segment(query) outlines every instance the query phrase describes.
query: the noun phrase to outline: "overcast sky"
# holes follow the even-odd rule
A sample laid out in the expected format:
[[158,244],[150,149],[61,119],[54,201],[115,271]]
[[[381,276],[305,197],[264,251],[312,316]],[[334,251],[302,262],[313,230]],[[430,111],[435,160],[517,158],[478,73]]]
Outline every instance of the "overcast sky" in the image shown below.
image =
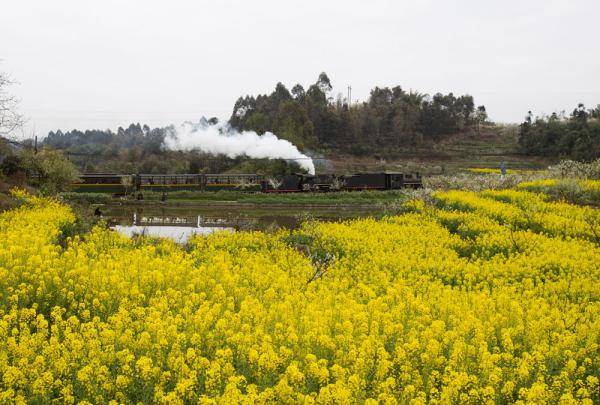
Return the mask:
[[407,1],[311,0],[293,1],[163,1],[3,0],[0,16],[0,69],[20,81],[12,90],[21,100],[21,109],[28,119],[27,136],[34,130],[40,135],[56,129],[116,128],[136,121],[154,126],[196,119],[203,115],[228,118],[237,96],[270,92],[279,80],[290,88],[298,81],[307,87],[323,70],[329,75],[336,94],[351,84],[353,99],[365,100],[373,86],[399,86],[432,94],[437,92],[472,93],[477,104],[485,104],[492,119],[504,122],[520,122],[528,110],[540,113],[572,109],[580,101],[590,106],[600,103],[600,0]]

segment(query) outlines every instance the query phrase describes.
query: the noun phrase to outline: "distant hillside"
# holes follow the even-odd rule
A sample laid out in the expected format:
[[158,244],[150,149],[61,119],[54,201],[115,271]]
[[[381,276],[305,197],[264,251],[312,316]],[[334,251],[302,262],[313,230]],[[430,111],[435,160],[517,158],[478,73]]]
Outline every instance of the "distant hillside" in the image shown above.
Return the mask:
[[343,153],[339,154],[331,153],[322,165],[333,171],[414,170],[418,170],[426,174],[452,173],[460,169],[475,167],[485,167],[498,168],[501,162],[506,162],[508,167],[524,169],[540,169],[557,162],[558,158],[525,155],[521,153],[518,141],[518,125],[488,125],[479,132],[471,131],[447,136],[437,142],[408,151],[385,151],[367,156],[357,156]]

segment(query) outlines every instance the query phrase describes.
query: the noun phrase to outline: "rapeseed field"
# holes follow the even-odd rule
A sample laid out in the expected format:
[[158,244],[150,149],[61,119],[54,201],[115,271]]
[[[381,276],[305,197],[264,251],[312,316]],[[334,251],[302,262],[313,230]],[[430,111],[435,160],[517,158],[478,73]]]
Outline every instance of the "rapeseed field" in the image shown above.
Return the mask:
[[61,235],[76,220],[71,210],[59,202],[18,193],[24,202],[19,208],[0,214],[0,403],[322,403],[598,403],[600,399],[600,223],[598,210],[549,200],[542,194],[511,190],[478,192],[454,191],[433,193],[432,201],[413,200],[402,215],[335,223],[307,222],[297,231],[220,233],[192,239],[186,247],[164,240],[128,239],[100,226],[87,234],[64,241]]

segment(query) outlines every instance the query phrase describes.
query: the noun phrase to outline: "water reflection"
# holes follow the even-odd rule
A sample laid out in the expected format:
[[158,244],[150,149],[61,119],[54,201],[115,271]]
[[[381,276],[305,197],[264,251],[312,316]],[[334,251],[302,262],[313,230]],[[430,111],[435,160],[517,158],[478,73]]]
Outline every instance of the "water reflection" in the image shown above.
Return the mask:
[[140,215],[137,211],[133,211],[131,221],[131,225],[127,224],[123,217],[110,217],[108,221],[112,229],[128,237],[141,236],[146,236],[168,238],[172,239],[178,243],[186,243],[192,235],[208,235],[218,231],[235,231],[234,227],[228,225],[226,221],[222,218],[204,218],[199,215],[194,217],[188,216],[181,216],[165,215],[164,211],[161,215]]
[[156,226],[140,226],[134,225],[130,226],[116,225],[111,228],[126,236],[132,237],[137,236],[146,236],[168,238],[173,239],[175,242],[185,244],[191,236],[198,235],[208,235],[217,231],[233,231],[233,228],[225,227],[213,227],[199,226],[195,227],[183,226],[168,226],[164,225]]
[[103,217],[111,228],[127,236],[146,235],[157,237],[167,237],[184,244],[193,235],[206,235],[221,230],[235,231],[240,230],[261,230],[277,228],[296,229],[304,219],[308,217],[326,221],[333,221],[366,216],[376,216],[380,214],[377,209],[315,208],[300,209],[296,208],[268,207],[253,208],[239,207],[208,207],[204,206],[192,207],[115,206],[114,206],[103,206],[101,210]]

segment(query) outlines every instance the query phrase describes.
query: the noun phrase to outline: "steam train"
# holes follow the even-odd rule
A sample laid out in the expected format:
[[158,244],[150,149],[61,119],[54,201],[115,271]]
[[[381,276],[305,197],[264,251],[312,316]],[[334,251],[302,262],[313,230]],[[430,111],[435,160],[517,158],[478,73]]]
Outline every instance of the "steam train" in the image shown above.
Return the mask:
[[359,173],[347,175],[324,174],[319,175],[296,174],[272,178],[256,174],[135,174],[131,175],[123,174],[85,174],[80,176],[80,180],[72,185],[73,191],[80,192],[102,192],[116,194],[125,194],[133,192],[156,191],[161,192],[186,190],[193,191],[208,191],[231,190],[272,193],[344,191],[365,190],[389,190],[407,188],[418,188],[422,187],[421,175],[417,172],[409,173],[387,172],[377,173]]

